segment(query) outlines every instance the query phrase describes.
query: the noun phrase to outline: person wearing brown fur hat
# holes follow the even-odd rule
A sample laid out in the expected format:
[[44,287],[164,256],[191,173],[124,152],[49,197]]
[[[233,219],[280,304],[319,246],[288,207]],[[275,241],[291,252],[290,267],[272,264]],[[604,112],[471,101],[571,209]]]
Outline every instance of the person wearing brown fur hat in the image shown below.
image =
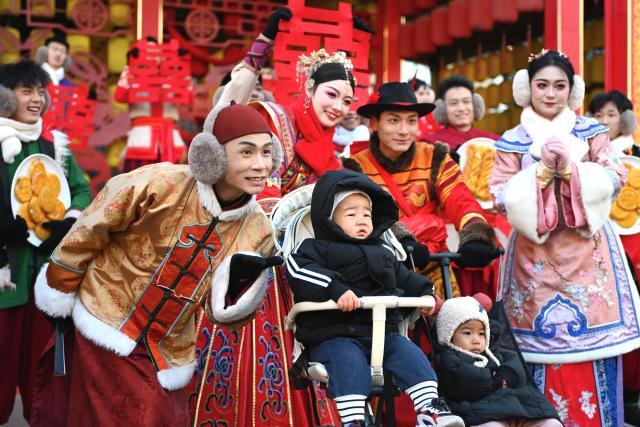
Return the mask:
[[66,425],[121,425],[124,415],[136,420],[135,424],[185,426],[190,424],[186,386],[192,377],[196,363],[195,350],[196,314],[201,306],[215,324],[236,328],[251,320],[265,295],[270,267],[282,263],[281,257],[271,257],[273,238],[269,221],[257,204],[255,195],[262,191],[269,175],[280,166],[282,154],[280,144],[260,115],[248,106],[223,103],[210,112],[203,129],[192,141],[189,152],[189,166],[164,163],[150,165],[111,179],[56,249],[38,276],[35,289],[36,305],[50,317],[73,317],[75,339],[70,361],[70,381]]
[[453,413],[462,417],[466,426],[488,427],[561,427],[557,412],[551,404],[535,386],[528,383],[525,368],[516,352],[501,349],[496,345],[500,338],[495,331],[491,331],[489,318],[487,312],[491,307],[491,299],[485,294],[477,294],[472,297],[453,298],[445,301],[437,314],[436,325],[438,342],[442,349],[436,351],[435,362],[441,392],[448,400]]
[[[43,128],[42,118],[48,107],[48,96],[45,89],[49,82],[49,77],[39,65],[31,61],[21,61],[0,67],[0,208],[0,350],[3,362],[0,367],[0,424],[6,423],[12,411],[17,387],[21,393],[24,417],[29,421],[32,404],[32,390],[35,374],[35,363],[53,332],[51,325],[35,307],[33,299],[33,287],[37,272],[66,233],[82,210],[90,203],[92,197],[89,185],[68,146],[68,138],[62,133],[55,131],[50,132]],[[28,235],[35,233],[33,215],[27,208],[15,215],[12,209],[13,189],[12,182],[16,182],[26,166],[23,162],[29,157],[36,154],[44,156],[43,160],[57,163],[65,175],[58,178],[66,180],[70,191],[70,207],[54,220],[41,222],[44,235],[40,244]],[[55,185],[46,179],[45,188],[52,189]]]

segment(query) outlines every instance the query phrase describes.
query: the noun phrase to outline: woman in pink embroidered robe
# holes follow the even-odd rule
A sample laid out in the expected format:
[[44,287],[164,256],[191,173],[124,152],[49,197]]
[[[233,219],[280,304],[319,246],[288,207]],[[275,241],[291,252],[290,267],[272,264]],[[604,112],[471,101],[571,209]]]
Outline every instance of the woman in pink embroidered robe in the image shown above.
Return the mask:
[[[514,81],[514,98],[524,108],[520,125],[506,132],[496,144],[497,150],[490,188],[498,207],[513,226],[502,275],[502,296],[510,324],[525,360],[531,364],[536,383],[555,405],[565,425],[606,426],[622,425],[621,365],[619,356],[640,346],[640,329],[638,319],[639,299],[617,235],[611,229],[608,219],[611,204],[626,177],[625,169],[611,148],[606,128],[593,119],[577,116],[572,110],[583,101],[572,93],[555,115],[547,113],[562,99],[552,92],[557,89],[543,88],[549,93],[539,95],[546,105],[536,106],[536,87],[542,69],[535,61],[547,61],[546,67],[562,71],[578,85],[569,62],[562,54],[551,51],[542,54]],[[550,147],[559,145],[565,150],[563,167],[553,170],[548,167]],[[529,99],[519,97],[523,88],[531,85]],[[557,84],[551,76],[543,75],[549,87]]]

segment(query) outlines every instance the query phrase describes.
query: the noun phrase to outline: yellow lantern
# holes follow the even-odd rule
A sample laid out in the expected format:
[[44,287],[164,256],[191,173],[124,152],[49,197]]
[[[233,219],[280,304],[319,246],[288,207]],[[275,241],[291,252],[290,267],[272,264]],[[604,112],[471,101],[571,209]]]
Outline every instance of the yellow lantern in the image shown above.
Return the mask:
[[7,27],[4,30],[5,34],[0,33],[2,37],[4,43],[5,49],[0,56],[0,63],[4,64],[8,64],[16,62],[20,59],[20,55],[19,46],[13,45],[13,36],[19,40],[20,40],[20,32],[17,28]]
[[481,56],[477,58],[476,63],[476,69],[475,74],[476,80],[481,82],[485,80],[489,77],[488,70],[488,62],[486,57]]
[[488,107],[492,107],[497,105],[500,101],[500,95],[499,86],[494,84],[491,84],[487,89],[487,94],[486,103]]
[[107,65],[110,73],[121,73],[127,62],[127,57],[126,52],[128,52],[130,44],[130,38],[123,36],[115,37],[109,40],[107,48]]
[[90,37],[82,34],[68,34],[67,37],[67,41],[69,45],[69,49],[71,53],[90,52]]
[[499,98],[501,103],[506,104],[513,104],[512,80],[504,80],[499,87],[499,91],[500,93]]
[[109,5],[109,19],[111,23],[115,26],[123,27],[127,26],[131,23],[131,19],[132,15],[130,3],[120,0],[110,0]]
[[590,35],[592,48],[604,48],[604,21],[601,19],[593,21],[589,31]]
[[524,44],[518,44],[514,46],[513,53],[514,68],[520,70],[518,69],[526,68],[528,64],[528,56],[530,52],[528,45]]
[[31,1],[31,12],[34,16],[45,17],[53,17],[55,14],[55,0],[39,0],[37,1]]
[[500,53],[498,52],[494,52],[488,56],[488,69],[489,77],[494,77],[500,74],[501,74],[501,64]]
[[473,82],[475,79],[475,74],[476,68],[475,59],[471,60],[470,60],[464,64],[462,68],[463,74],[464,77]]
[[514,54],[513,50],[505,49],[501,51],[501,74],[509,74],[515,71]]
[[590,64],[590,79],[591,83],[597,83],[604,84],[604,55],[594,55]]

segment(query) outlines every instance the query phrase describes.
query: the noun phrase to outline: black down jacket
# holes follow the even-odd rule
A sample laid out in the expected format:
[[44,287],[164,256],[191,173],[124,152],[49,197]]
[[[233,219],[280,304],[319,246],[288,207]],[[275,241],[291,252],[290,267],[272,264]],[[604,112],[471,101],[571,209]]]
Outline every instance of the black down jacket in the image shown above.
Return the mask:
[[493,373],[497,367],[490,359],[486,368],[478,367],[473,364],[477,359],[453,349],[447,349],[437,354],[435,360],[440,392],[446,399],[453,413],[463,418],[466,425],[476,425],[494,421],[517,419],[537,419],[554,418],[559,419],[557,412],[545,396],[532,384],[528,383],[522,364],[516,353],[509,351],[493,351],[496,357],[502,365],[506,365],[518,372],[519,382],[515,387],[511,386],[504,388],[497,386],[493,380]]
[[[320,302],[331,299],[337,301],[344,292],[351,290],[358,296],[378,296],[382,295],[415,296],[433,295],[432,283],[421,275],[408,271],[404,265],[396,259],[393,249],[379,238],[398,218],[398,209],[390,195],[363,174],[346,170],[329,172],[322,176],[316,184],[312,194],[311,215],[315,238],[304,239],[286,260],[288,283],[292,289],[295,302],[311,301]],[[341,336],[364,337],[372,335],[372,318],[370,310],[356,310],[351,312],[330,311],[303,313],[296,318],[296,338],[308,347],[331,338]],[[356,239],[348,237],[339,226],[329,219],[333,205],[334,197],[338,191],[360,189],[372,199],[372,211],[373,233],[366,239]],[[387,313],[387,330],[397,330],[397,325],[403,314],[401,310],[389,309]]]

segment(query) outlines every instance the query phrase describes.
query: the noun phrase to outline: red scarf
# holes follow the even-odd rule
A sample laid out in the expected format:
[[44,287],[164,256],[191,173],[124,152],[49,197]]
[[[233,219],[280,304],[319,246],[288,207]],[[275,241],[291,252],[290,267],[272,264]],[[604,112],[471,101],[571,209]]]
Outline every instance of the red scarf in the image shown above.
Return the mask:
[[333,140],[334,128],[323,128],[311,104],[305,113],[304,101],[304,97],[300,97],[297,101],[290,106],[290,113],[294,118],[298,136],[293,149],[296,153],[314,172],[318,177],[330,170],[337,170],[342,168],[340,163],[337,159],[334,151]]

